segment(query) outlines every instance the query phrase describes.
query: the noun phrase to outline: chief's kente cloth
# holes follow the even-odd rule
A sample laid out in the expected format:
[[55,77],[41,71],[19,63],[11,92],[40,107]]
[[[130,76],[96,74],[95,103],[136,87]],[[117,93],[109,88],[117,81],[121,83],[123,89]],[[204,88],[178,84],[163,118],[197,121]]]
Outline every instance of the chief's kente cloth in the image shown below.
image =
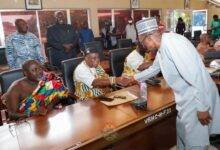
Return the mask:
[[41,107],[46,108],[49,104],[58,99],[68,98],[68,92],[66,88],[64,86],[62,81],[53,74],[44,74],[44,75],[41,81],[39,81],[39,83],[37,87],[33,92],[32,94],[22,101],[20,106],[19,111],[20,113],[24,113],[28,116],[30,116],[36,111]]

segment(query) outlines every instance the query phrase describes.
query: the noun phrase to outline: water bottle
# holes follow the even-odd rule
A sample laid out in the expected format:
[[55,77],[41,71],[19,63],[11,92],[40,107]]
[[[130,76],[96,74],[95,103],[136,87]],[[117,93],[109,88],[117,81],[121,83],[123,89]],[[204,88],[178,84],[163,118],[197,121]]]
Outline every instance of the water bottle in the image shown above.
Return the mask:
[[133,101],[133,106],[134,104],[135,108],[140,109],[146,109],[147,107],[147,84],[144,82],[139,82],[140,88],[140,94],[139,92],[140,96],[137,100]]
[[141,82],[139,83],[140,85],[140,99],[141,101],[145,101],[146,103],[147,99],[147,84],[145,82]]

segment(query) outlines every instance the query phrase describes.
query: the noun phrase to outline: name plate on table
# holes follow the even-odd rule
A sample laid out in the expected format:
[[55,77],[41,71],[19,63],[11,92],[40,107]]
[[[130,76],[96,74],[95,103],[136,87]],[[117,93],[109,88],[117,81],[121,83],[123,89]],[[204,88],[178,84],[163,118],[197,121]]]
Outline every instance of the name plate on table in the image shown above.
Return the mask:
[[[115,100],[109,101],[101,101],[102,103],[108,106],[113,106],[129,102],[134,100],[138,98],[138,97],[134,95],[128,91],[116,91],[105,95],[106,97],[114,99]],[[124,97],[123,99],[119,97]]]
[[172,111],[172,107],[168,107],[170,108],[167,108],[158,112],[157,113],[150,116],[145,119],[144,120],[145,125],[146,124],[150,124],[168,115],[172,113],[173,109]]

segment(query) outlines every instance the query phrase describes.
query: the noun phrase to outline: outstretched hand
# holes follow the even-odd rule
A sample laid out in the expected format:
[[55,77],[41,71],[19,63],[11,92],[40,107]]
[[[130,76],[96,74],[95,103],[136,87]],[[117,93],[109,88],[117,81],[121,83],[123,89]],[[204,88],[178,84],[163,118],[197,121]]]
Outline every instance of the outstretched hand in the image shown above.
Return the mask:
[[143,62],[138,68],[139,71],[142,71],[149,68],[152,64],[152,62]]
[[122,86],[129,86],[133,84],[134,84],[135,81],[133,77],[123,76],[119,77],[117,77],[116,80],[116,84],[118,84]]

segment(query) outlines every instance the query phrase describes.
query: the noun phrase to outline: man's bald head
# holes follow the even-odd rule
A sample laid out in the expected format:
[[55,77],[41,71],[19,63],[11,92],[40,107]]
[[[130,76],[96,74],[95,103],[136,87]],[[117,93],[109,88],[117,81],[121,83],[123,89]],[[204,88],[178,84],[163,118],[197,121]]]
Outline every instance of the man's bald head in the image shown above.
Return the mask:
[[36,82],[40,81],[40,80],[43,75],[43,71],[42,67],[40,63],[34,60],[29,60],[25,62],[24,62],[22,66],[23,72],[24,74],[27,78],[28,79],[31,81]]
[[32,64],[36,64],[40,65],[40,63],[35,60],[28,60],[24,62],[22,66],[22,70],[25,71],[29,71],[29,69]]

